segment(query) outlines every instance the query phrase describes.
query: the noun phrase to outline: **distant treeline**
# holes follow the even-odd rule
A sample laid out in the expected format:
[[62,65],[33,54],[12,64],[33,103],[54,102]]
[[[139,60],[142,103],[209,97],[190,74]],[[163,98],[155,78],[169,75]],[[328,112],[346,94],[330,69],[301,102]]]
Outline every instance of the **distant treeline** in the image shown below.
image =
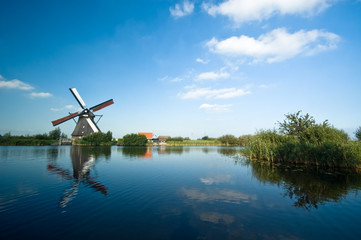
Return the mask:
[[245,135],[238,137],[233,136],[235,135],[228,134],[222,136],[218,138],[214,138],[206,136],[196,140],[190,140],[187,136],[186,138],[180,137],[171,137],[166,140],[167,145],[174,146],[247,146],[252,136],[253,135]]
[[0,145],[19,145],[32,146],[36,146],[51,145],[51,144],[56,142],[61,138],[68,138],[65,134],[61,132],[60,128],[56,128],[48,133],[31,135],[23,136],[12,136],[10,132],[0,136]]

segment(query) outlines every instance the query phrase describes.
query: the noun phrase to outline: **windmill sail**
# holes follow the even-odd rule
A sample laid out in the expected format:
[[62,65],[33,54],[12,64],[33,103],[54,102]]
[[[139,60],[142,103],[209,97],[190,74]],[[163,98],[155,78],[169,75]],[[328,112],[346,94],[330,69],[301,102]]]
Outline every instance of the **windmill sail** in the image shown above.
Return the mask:
[[79,112],[75,112],[77,113],[73,113],[67,116],[54,121],[52,121],[53,126],[55,126],[71,119],[74,118],[80,114]]
[[75,139],[82,138],[83,136],[87,136],[100,131],[99,127],[97,125],[94,120],[95,115],[92,113],[102,109],[114,103],[113,99],[108,100],[104,102],[94,106],[90,108],[86,108],[86,104],[85,103],[76,89],[77,88],[69,88],[69,89],[83,110],[79,112],[73,113],[67,116],[51,122],[55,126],[69,120],[79,116],[76,126],[72,134],[72,138]]
[[75,98],[78,102],[80,106],[84,109],[85,109],[86,105],[82,98],[80,96],[77,90],[75,89],[77,88],[69,88],[69,89],[72,93]]
[[104,108],[112,104],[114,104],[113,99],[111,99],[109,100],[97,105],[90,108],[88,109],[91,110],[94,112]]

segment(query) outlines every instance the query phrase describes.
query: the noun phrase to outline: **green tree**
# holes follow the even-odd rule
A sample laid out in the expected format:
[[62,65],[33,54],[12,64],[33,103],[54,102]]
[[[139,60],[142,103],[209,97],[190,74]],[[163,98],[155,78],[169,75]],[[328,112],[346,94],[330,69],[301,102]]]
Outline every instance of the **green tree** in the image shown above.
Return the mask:
[[249,145],[251,141],[253,136],[249,134],[245,135],[243,135],[239,137],[239,145],[242,146],[249,146]]
[[171,137],[166,140],[167,142],[172,141],[182,142],[184,139],[185,138],[179,136],[177,137]]
[[231,135],[224,135],[218,138],[218,139],[222,144],[229,145],[238,145],[239,143],[238,139],[235,136]]
[[318,145],[320,145],[325,142],[341,143],[345,143],[349,141],[349,137],[347,133],[342,130],[337,129],[329,126],[316,125],[306,129],[300,136],[300,140],[310,143]]
[[138,134],[132,133],[133,134],[128,134],[123,137],[123,145],[126,146],[146,146],[146,145],[148,141],[145,135]]
[[361,140],[361,126],[356,130],[355,135],[355,136],[360,142]]
[[109,130],[107,133],[97,132],[90,135],[82,138],[81,143],[85,144],[96,145],[94,146],[104,145],[108,145],[112,143],[112,134]]
[[[308,114],[308,113],[305,115],[301,115],[301,111],[296,112],[298,113],[291,114],[287,114],[285,115],[286,119],[282,122],[278,122],[280,132],[287,135],[295,136],[300,138],[302,134],[305,130],[309,128],[317,125],[316,122],[313,117]],[[329,120],[325,120],[320,126],[324,127],[328,127],[329,126],[328,121]]]
[[204,136],[203,138],[202,136],[202,140],[208,140],[210,138],[208,136]]
[[49,139],[56,140],[54,139],[58,140],[61,136],[61,131],[59,127],[55,129],[51,131],[50,130],[48,135]]

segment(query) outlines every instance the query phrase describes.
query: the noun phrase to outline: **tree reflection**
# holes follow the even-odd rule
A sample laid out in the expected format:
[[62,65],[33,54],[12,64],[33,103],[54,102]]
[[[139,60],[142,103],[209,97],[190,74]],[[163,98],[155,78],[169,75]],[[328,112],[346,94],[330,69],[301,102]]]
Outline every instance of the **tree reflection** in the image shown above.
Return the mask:
[[131,157],[141,157],[146,155],[149,150],[147,147],[122,147],[122,151],[123,155]]
[[358,174],[352,174],[330,173],[325,170],[286,166],[270,164],[269,163],[254,161],[248,161],[248,163],[252,168],[252,173],[261,183],[271,183],[280,186],[284,191],[283,197],[288,197],[294,201],[294,206],[298,208],[303,208],[308,210],[317,209],[320,205],[324,205],[328,202],[340,202],[349,192],[361,189],[361,176]]
[[180,155],[183,154],[184,151],[189,151],[189,147],[188,149],[183,147],[184,146],[160,146],[158,149],[158,154],[168,154],[168,155],[172,154],[176,154]]
[[226,156],[231,156],[229,157],[235,156],[240,153],[240,149],[238,148],[231,147],[228,147],[224,148],[218,148],[217,151],[219,153]]
[[[72,162],[73,171],[72,175],[69,170],[59,167],[53,159],[49,162],[47,166],[47,170],[52,173],[56,174],[60,176],[66,180],[73,181],[70,187],[64,191],[64,193],[60,200],[59,206],[62,208],[65,208],[69,202],[73,200],[77,194],[79,190],[79,186],[83,184],[104,195],[107,195],[108,190],[106,186],[96,181],[96,177],[91,176],[91,170],[95,165],[97,160],[101,157],[105,157],[105,159],[109,159],[111,152],[110,147],[92,147],[72,146],[70,150],[70,154]],[[55,156],[54,152],[51,153]]]

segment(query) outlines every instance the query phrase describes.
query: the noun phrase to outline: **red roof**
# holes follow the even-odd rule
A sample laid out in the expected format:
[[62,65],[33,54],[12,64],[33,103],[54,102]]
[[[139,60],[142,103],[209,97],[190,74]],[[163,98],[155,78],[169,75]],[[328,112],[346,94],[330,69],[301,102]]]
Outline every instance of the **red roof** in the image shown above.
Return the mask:
[[143,132],[139,132],[138,135],[145,135],[147,139],[152,139],[153,138],[153,134],[151,133]]

